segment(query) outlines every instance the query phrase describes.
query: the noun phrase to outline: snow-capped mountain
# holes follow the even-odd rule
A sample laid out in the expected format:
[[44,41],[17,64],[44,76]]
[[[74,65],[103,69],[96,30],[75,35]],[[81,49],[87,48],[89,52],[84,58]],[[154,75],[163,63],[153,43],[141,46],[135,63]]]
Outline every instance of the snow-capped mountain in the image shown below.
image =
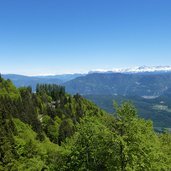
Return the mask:
[[125,68],[115,68],[110,70],[98,69],[88,72],[90,73],[138,73],[153,72],[171,72],[171,66],[141,66],[141,67]]

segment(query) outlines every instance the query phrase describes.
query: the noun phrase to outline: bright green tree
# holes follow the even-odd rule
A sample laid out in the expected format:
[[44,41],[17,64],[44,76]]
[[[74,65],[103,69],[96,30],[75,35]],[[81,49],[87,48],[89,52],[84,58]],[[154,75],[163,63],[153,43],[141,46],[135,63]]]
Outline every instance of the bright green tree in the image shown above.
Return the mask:
[[[116,164],[116,165],[115,169],[119,171],[136,170],[134,171],[143,170],[156,170],[161,168],[163,164],[161,158],[163,157],[161,153],[160,152],[160,145],[159,140],[156,134],[153,129],[153,126],[151,121],[146,121],[142,119],[138,118],[138,116],[136,110],[133,105],[128,102],[124,102],[121,106],[116,106],[116,118],[115,123],[113,127],[116,137],[114,141],[114,151],[117,151],[117,154],[113,157],[114,161],[112,162]],[[157,163],[160,162],[160,164]]]

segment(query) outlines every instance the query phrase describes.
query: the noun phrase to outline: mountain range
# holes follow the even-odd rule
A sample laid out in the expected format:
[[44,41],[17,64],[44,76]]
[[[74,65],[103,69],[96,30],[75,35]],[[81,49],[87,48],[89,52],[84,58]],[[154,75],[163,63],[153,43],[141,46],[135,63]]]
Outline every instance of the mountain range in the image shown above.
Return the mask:
[[154,73],[167,72],[171,72],[171,66],[150,66],[152,67],[148,66],[140,66],[140,67],[124,68],[115,68],[110,70],[98,69],[88,72],[91,73],[149,73],[147,72],[151,73],[153,72]]
[[122,96],[131,95],[135,95],[140,96],[146,98],[153,98],[157,97],[166,93],[169,93],[171,88],[171,72],[166,72],[168,73],[155,73],[157,74],[151,73],[146,74],[140,73],[127,74],[123,73],[95,73],[89,74],[85,76],[79,77],[64,83],[63,84],[66,88],[66,89],[69,93],[74,94],[78,93],[82,95],[95,94],[100,94],[105,95],[103,94],[112,95],[124,95]]
[[35,90],[37,84],[61,84],[65,82],[69,81],[76,78],[80,76],[82,76],[85,74],[70,74],[56,75],[40,76],[28,76],[13,74],[2,74],[2,76],[3,78],[12,80],[16,87],[26,86],[30,86]]
[[34,76],[30,77],[26,76],[9,74],[7,75],[1,75],[6,79],[11,79],[17,87],[26,86],[31,86],[35,90],[37,84],[46,84],[44,83],[53,84],[57,84],[65,86],[67,92],[72,94],[76,94],[78,93],[95,103],[103,109],[113,114],[113,101],[115,100],[121,102],[125,100],[131,100],[135,105],[139,111],[140,115],[146,119],[153,119],[155,127],[171,127],[171,108],[170,98],[171,96],[171,67],[167,66],[147,67],[143,66],[141,67],[132,68],[124,69],[114,69],[110,71],[101,70],[91,71],[86,74],[70,74],[51,76]]
[[37,76],[28,76],[12,74],[3,74],[2,76],[3,78],[12,80],[17,87],[26,86],[31,86],[34,90],[37,84],[49,83],[50,84],[61,84],[65,86],[68,92],[74,94],[78,93],[83,95],[92,94],[100,94],[123,95],[136,95],[145,97],[150,98],[159,96],[166,93],[169,93],[171,85],[171,66],[160,66],[152,67],[140,66],[142,67],[137,67],[124,69],[102,70],[91,71],[86,74],[67,74],[59,75]]

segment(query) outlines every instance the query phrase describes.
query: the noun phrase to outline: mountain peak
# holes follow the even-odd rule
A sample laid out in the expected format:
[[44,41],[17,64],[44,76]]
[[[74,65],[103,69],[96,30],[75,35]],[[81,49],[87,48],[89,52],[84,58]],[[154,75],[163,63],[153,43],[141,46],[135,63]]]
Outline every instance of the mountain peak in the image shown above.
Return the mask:
[[171,66],[140,66],[140,67],[124,68],[116,68],[109,70],[99,69],[88,72],[90,73],[137,73],[152,72],[171,72]]

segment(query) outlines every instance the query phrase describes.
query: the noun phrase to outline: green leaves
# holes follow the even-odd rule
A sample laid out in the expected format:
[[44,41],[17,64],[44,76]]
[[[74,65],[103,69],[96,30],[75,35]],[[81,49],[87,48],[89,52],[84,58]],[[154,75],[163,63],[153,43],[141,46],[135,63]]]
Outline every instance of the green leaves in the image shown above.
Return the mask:
[[65,165],[67,169],[65,170],[103,170],[130,171],[157,170],[166,169],[170,168],[168,162],[164,160],[164,154],[161,148],[161,144],[157,134],[153,131],[153,127],[151,121],[146,121],[137,117],[136,111],[134,107],[130,104],[126,102],[117,108],[116,118],[106,115],[107,116],[96,117],[88,116],[83,118],[80,123],[77,127],[76,132],[72,138],[68,140],[65,147],[70,151],[67,155],[68,161]]
[[[137,112],[133,105],[128,102],[119,105],[115,103],[116,112],[114,116],[108,114],[101,110],[96,106],[79,95],[72,96],[65,93],[63,87],[52,85],[42,85],[37,87],[37,93],[32,93],[30,88],[24,88],[16,89],[10,81],[6,81],[0,78],[0,170],[46,170],[65,171],[76,170],[81,171],[85,170],[94,171],[98,170],[105,171],[118,171],[171,170],[171,137],[170,133],[158,134],[154,132],[152,122],[143,120],[138,117]],[[18,98],[12,98],[14,93]]]
[[69,145],[70,151],[70,155],[69,153],[68,159],[71,159],[67,166],[69,170],[97,170],[101,168],[106,169],[107,167],[106,163],[107,159],[110,154],[106,151],[109,149],[105,148],[108,146],[110,137],[110,131],[99,121],[97,117],[85,117],[77,127],[77,131],[75,135],[72,137],[70,147]]
[[157,154],[160,149],[159,145],[159,141],[157,136],[153,130],[153,128],[151,122],[143,120],[144,119],[138,119],[137,114],[135,109],[130,103],[126,102],[119,107],[117,107],[116,112],[116,119],[114,127],[114,129],[116,133],[117,138],[119,141],[117,148],[119,153],[116,155],[119,156],[115,158],[116,162],[118,165],[118,169],[123,170],[148,170],[157,168],[156,164],[159,159],[159,156]]

